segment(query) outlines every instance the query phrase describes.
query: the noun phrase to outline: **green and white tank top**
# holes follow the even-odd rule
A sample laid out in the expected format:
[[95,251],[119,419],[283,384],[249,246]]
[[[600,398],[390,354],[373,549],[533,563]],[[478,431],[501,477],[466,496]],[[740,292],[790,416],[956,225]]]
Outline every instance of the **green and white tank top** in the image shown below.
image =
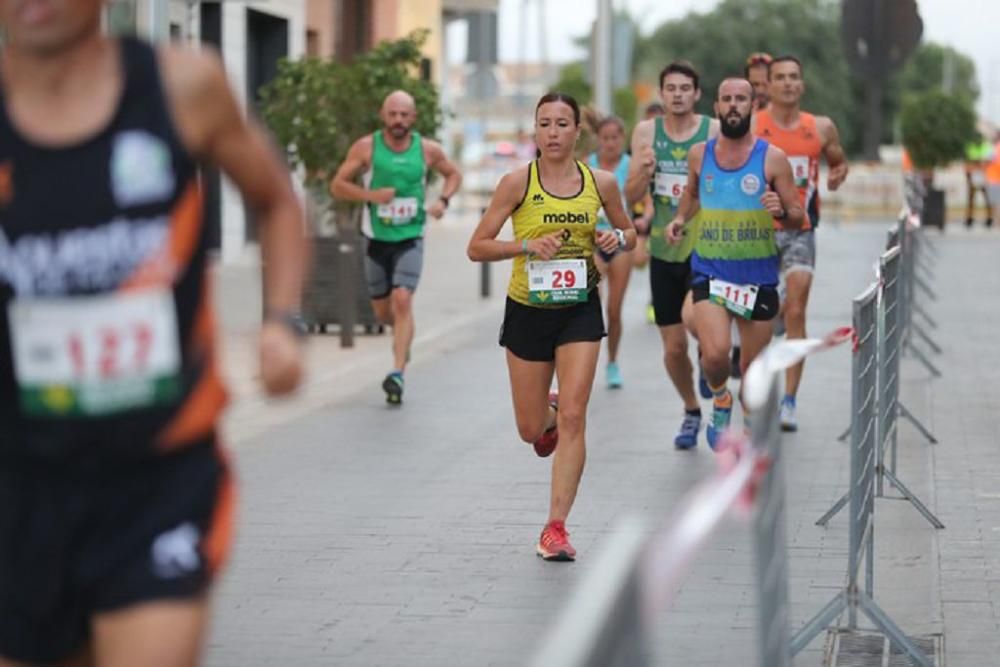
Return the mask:
[[389,204],[368,203],[365,207],[364,232],[369,238],[386,242],[398,242],[422,237],[426,215],[424,210],[425,196],[426,169],[420,133],[412,132],[410,146],[402,152],[393,151],[385,142],[381,130],[373,133],[373,147],[371,168],[364,176],[364,184],[368,189],[395,188],[395,196]]
[[650,187],[654,205],[654,216],[651,224],[650,243],[650,254],[658,259],[669,262],[684,262],[688,260],[697,237],[696,220],[689,224],[683,240],[678,245],[669,245],[664,236],[664,230],[675,215],[688,179],[688,155],[692,146],[709,138],[710,118],[701,115],[701,123],[693,135],[688,140],[681,142],[674,141],[666,134],[663,117],[656,119],[653,145],[656,162],[654,177]]

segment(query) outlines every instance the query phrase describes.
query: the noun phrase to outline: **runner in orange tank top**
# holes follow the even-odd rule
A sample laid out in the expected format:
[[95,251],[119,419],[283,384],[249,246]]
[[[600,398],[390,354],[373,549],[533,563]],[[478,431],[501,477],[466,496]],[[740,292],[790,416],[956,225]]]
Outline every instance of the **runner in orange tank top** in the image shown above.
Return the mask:
[[[830,118],[803,112],[800,106],[805,87],[801,62],[793,56],[783,56],[774,59],[769,66],[770,100],[768,108],[755,114],[755,134],[785,151],[790,163],[803,207],[810,214],[801,230],[784,230],[780,220],[775,220],[785,292],[782,308],[784,326],[789,339],[806,337],[806,311],[815,263],[815,223],[818,218],[817,196],[819,181],[819,159],[824,157],[829,167],[828,189],[836,191],[848,175],[848,166],[836,126]],[[794,431],[798,428],[795,412],[796,398],[804,367],[801,362],[788,370],[786,376],[786,393],[781,405],[781,425],[783,430]]]

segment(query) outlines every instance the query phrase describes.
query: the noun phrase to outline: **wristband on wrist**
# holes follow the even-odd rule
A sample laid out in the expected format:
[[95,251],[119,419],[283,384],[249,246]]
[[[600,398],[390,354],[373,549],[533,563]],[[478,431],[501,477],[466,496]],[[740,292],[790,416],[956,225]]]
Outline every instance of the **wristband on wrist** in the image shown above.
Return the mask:
[[266,309],[263,318],[265,322],[271,321],[280,324],[289,330],[297,338],[301,339],[306,337],[307,333],[306,327],[300,314],[290,310],[270,309]]
[[522,239],[521,244],[521,248],[522,254],[526,255],[529,254],[528,245],[528,243],[526,239]]
[[450,202],[450,198],[442,194],[442,195],[439,196],[439,200],[443,202],[445,206],[446,210],[449,206]]
[[618,241],[619,249],[624,248],[626,243],[626,239],[625,234],[623,230],[618,228],[614,228],[614,233]]

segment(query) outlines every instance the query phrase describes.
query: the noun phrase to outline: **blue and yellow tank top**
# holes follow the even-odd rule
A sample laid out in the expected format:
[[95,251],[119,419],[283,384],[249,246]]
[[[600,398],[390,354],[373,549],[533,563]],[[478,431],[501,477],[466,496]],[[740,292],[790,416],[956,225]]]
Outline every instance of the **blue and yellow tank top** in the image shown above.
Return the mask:
[[[567,267],[579,267],[582,260],[582,274],[575,271],[556,271],[560,265],[551,266],[557,279],[553,280],[553,271],[545,277],[545,285],[541,283],[539,260],[520,254],[514,258],[508,295],[512,300],[525,305],[540,307],[552,307],[567,306],[587,299],[590,291],[598,285],[599,277],[593,258],[595,246],[594,239],[598,212],[603,206],[593,173],[583,162],[576,162],[581,178],[581,188],[577,194],[569,197],[556,196],[546,191],[539,178],[537,159],[529,165],[528,184],[524,198],[511,215],[516,240],[532,240],[558,231],[562,233],[563,244],[552,262],[563,262]],[[533,273],[529,281],[529,269]]]
[[759,200],[766,190],[765,161],[768,143],[757,138],[749,158],[743,166],[732,171],[720,167],[715,158],[716,139],[707,142],[699,182],[701,209],[699,213],[699,230],[692,257],[692,271],[695,275],[694,282],[704,277],[720,279],[737,284],[776,285],[779,279],[778,251],[775,240],[773,219]]
[[[619,189],[622,194],[622,201],[623,207],[627,212],[628,208],[627,200],[624,195],[625,185],[627,180],[630,164],[630,157],[627,153],[623,153],[618,163],[613,172],[617,182]],[[598,224],[597,228],[603,230],[610,230],[612,226],[603,208],[598,212]],[[588,165],[593,169],[601,169],[597,152],[589,154]]]

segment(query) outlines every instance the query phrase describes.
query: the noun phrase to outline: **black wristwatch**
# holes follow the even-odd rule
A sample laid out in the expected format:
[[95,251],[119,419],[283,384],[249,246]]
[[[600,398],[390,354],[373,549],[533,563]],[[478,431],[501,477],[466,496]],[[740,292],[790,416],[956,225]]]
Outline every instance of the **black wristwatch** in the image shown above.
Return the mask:
[[788,217],[787,216],[787,210],[783,209],[782,210],[780,214],[781,215],[773,215],[774,219],[779,220],[783,220]]
[[296,338],[303,339],[307,336],[307,330],[304,321],[299,313],[289,310],[269,310],[265,311],[264,320],[274,322],[285,326]]
[[450,200],[448,196],[442,195],[439,196],[439,200],[443,202],[445,206],[446,210],[449,206]]

